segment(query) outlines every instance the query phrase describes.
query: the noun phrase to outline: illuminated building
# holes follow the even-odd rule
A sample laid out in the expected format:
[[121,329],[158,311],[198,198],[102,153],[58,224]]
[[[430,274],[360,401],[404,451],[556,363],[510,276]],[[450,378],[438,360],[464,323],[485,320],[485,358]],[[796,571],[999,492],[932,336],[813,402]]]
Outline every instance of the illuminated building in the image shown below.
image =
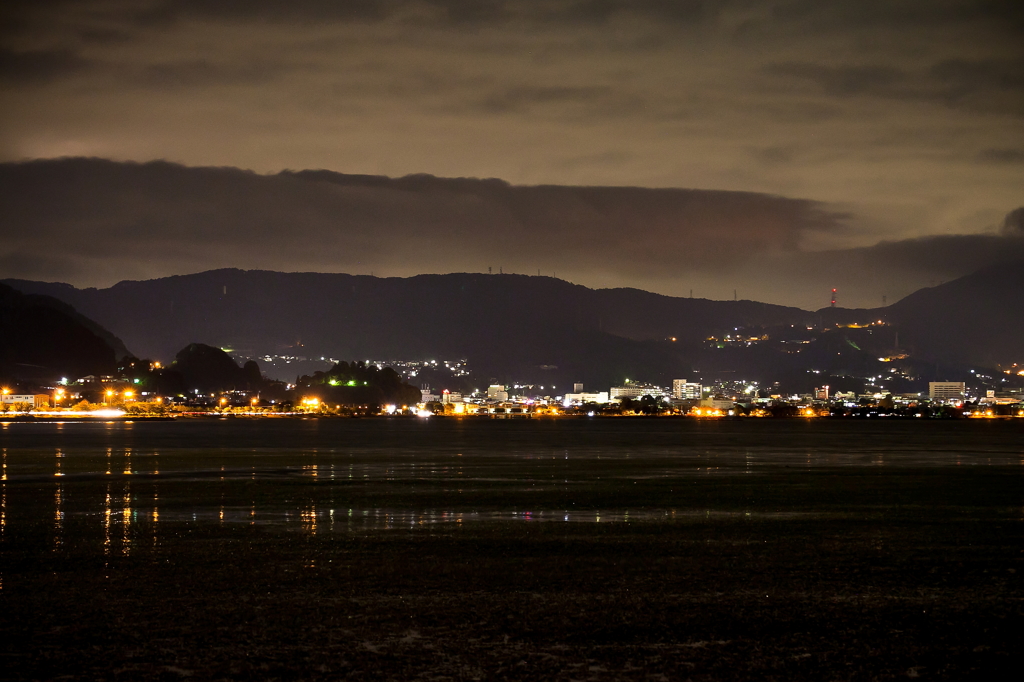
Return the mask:
[[700,405],[702,407],[725,411],[733,409],[735,406],[735,401],[719,397],[712,397],[701,400]]
[[632,398],[639,398],[647,395],[658,397],[664,396],[665,392],[663,388],[649,384],[628,382],[628,379],[625,385],[610,388],[609,395],[612,400],[623,397]]
[[674,379],[672,389],[672,397],[676,399],[685,399],[692,400],[701,398],[702,385],[698,383],[690,383],[683,379]]
[[963,398],[965,394],[965,382],[929,382],[929,397],[933,400],[959,400]]
[[563,405],[566,406],[577,404],[592,403],[606,403],[610,400],[608,392],[588,393],[580,392],[568,393],[564,396]]
[[34,409],[44,408],[49,406],[49,395],[45,394],[12,394],[5,392],[2,396],[2,404],[11,405],[18,403],[22,403],[31,404]]

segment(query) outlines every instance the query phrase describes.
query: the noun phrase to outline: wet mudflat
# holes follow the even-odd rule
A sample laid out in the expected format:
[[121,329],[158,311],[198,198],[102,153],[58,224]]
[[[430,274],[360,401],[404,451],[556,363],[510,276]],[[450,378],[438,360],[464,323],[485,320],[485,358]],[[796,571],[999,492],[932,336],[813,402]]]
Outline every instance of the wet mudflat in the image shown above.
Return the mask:
[[5,475],[0,570],[0,666],[8,679],[809,679],[992,679],[1020,666],[1024,613],[1024,430],[1017,424],[682,423],[678,420],[605,420],[554,424],[404,423],[380,421],[260,425],[217,423],[89,426],[13,425],[0,432]]

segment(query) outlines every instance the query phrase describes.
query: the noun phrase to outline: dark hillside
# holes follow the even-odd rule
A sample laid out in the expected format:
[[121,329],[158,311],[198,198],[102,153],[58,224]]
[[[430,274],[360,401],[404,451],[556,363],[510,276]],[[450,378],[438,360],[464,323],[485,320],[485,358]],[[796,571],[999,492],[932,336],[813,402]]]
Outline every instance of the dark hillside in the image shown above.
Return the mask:
[[942,361],[967,361],[988,366],[1024,363],[1024,263],[1013,263],[985,269],[939,286],[920,290],[888,307],[886,315],[900,327],[907,344],[920,354]]
[[114,370],[119,350],[124,350],[123,344],[105,329],[75,312],[68,304],[47,296],[25,294],[0,283],[0,377],[10,380],[33,382],[47,382],[61,377],[78,378],[91,374],[107,374]]
[[124,281],[108,289],[74,289],[66,285],[11,281],[20,289],[60,296],[124,334],[134,349],[147,356],[166,358],[194,339],[253,355],[282,352],[342,359],[372,359],[472,358],[474,367],[488,376],[503,377],[510,373],[540,383],[554,383],[558,380],[619,381],[628,376],[672,375],[689,370],[688,349],[710,333],[738,326],[803,321],[808,314],[802,310],[747,301],[724,302],[668,297],[632,289],[594,290],[549,277],[471,274],[423,275],[407,279],[333,274],[219,270],[139,282]]

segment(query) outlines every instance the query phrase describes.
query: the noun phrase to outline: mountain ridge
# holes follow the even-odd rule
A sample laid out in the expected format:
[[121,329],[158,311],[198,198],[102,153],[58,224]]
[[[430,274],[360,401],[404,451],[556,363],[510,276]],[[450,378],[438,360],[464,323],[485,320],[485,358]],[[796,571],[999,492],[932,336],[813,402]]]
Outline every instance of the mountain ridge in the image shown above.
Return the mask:
[[[168,358],[179,348],[195,341],[231,348],[247,356],[291,353],[347,359],[382,359],[467,358],[487,377],[608,383],[630,376],[685,377],[712,369],[749,372],[756,362],[787,371],[799,369],[795,359],[756,350],[711,356],[703,350],[707,337],[738,330],[801,326],[827,327],[882,320],[893,326],[896,342],[927,362],[1000,364],[1024,360],[1024,322],[1009,302],[1024,294],[1024,263],[986,268],[964,278],[919,291],[884,308],[806,310],[746,300],[730,301],[674,297],[631,288],[593,289],[553,277],[512,274],[449,273],[396,277],[309,272],[294,273],[228,268],[148,280],[125,280],[105,289],[78,289],[67,284],[6,280],[15,287],[59,297],[120,333],[139,354]],[[967,305],[968,300],[992,303]]]

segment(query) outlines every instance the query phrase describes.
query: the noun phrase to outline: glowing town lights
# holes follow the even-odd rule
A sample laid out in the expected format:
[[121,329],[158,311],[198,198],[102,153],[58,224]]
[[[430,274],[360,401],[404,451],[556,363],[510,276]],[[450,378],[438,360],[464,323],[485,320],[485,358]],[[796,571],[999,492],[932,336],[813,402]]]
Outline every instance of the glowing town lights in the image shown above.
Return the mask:
[[107,418],[114,418],[123,416],[126,414],[123,410],[115,409],[104,409],[100,410],[96,410],[91,412],[92,416]]
[[694,407],[689,413],[690,415],[698,417],[720,417],[724,416],[724,412],[720,409],[707,407],[708,408]]
[[395,414],[396,408],[397,410],[396,405],[392,404],[391,404],[384,406],[384,412],[389,415]]
[[127,390],[124,392],[124,396],[126,400],[131,400],[134,396],[134,392],[130,390]]

